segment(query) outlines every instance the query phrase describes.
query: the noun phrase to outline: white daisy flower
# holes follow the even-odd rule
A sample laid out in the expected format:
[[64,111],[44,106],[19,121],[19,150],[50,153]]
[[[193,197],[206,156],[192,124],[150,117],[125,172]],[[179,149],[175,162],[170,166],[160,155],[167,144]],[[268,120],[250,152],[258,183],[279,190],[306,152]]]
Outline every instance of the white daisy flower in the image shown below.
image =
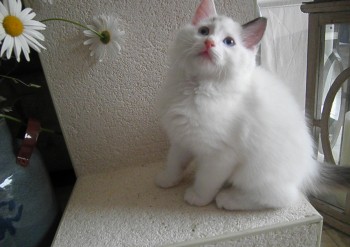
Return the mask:
[[30,61],[29,55],[30,51],[30,47],[40,53],[40,49],[45,49],[37,40],[44,41],[44,36],[37,30],[45,30],[46,26],[42,23],[38,21],[32,20],[36,15],[31,8],[26,8],[22,10],[22,4],[20,0],[3,0],[3,2],[0,2],[0,40],[2,43],[0,54],[1,57],[6,51],[6,57],[9,59],[11,56],[13,49],[15,55],[18,62],[20,62],[20,55],[22,51],[27,61]]
[[89,49],[91,51],[90,56],[96,56],[99,61],[102,61],[106,53],[111,53],[115,55],[120,54],[121,48],[120,44],[123,40],[123,36],[125,32],[120,30],[118,26],[118,20],[110,16],[101,15],[99,16],[93,16],[93,25],[86,25],[91,30],[85,30],[84,35],[89,38],[85,42],[84,40],[84,45],[90,46]]

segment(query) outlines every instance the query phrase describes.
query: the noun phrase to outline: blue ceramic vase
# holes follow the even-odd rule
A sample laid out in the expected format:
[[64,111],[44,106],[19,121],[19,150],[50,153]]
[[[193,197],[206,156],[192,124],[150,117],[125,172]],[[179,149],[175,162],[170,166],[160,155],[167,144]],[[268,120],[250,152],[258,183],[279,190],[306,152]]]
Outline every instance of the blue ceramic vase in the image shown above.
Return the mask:
[[52,230],[55,228],[58,211],[57,205],[46,169],[38,152],[34,152],[27,167],[23,167],[17,164],[13,146],[13,141],[4,119],[0,118],[0,246],[7,247],[19,246],[20,247],[26,247],[49,246],[51,239]]

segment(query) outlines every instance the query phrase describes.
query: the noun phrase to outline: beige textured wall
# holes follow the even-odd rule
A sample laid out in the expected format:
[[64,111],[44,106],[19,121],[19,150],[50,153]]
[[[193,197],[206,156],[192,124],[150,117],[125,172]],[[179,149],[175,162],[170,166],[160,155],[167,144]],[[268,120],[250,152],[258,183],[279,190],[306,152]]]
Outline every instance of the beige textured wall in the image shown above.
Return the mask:
[[[176,29],[191,20],[194,11],[199,1],[189,0],[89,0],[83,1],[55,0],[53,5],[42,3],[36,0],[31,6],[37,14],[36,20],[54,17],[61,17],[89,24],[94,15],[107,14],[114,14],[118,16],[122,23],[121,29],[126,30],[125,43],[122,47],[122,55],[117,57],[107,56],[103,62],[99,63],[89,56],[88,47],[82,45],[84,38],[82,31],[72,25],[60,22],[53,22],[47,23],[47,30],[43,32],[46,38],[45,46],[47,50],[42,52],[41,59],[50,90],[71,156],[75,170],[78,176],[101,172],[128,166],[140,165],[164,159],[167,148],[166,139],[158,124],[158,120],[154,105],[156,96],[166,74],[166,55],[169,44],[174,37]],[[218,13],[232,16],[241,23],[245,22],[253,18],[255,14],[255,0],[216,0]]]

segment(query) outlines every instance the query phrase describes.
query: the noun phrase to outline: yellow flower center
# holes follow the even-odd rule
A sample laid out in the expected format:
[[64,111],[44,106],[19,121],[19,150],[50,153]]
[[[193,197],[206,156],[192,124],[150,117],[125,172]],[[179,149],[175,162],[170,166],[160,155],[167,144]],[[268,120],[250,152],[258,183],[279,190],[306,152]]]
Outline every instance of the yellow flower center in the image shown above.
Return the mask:
[[23,31],[24,27],[22,22],[18,17],[9,15],[10,16],[6,16],[3,20],[3,23],[2,23],[6,33],[11,36],[14,37],[21,35]]

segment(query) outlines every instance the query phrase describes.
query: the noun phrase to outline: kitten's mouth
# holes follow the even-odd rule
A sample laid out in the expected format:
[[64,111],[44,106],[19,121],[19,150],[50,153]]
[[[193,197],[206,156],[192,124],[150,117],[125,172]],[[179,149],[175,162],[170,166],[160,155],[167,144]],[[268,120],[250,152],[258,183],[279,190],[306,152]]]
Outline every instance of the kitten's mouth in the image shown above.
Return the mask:
[[200,51],[199,56],[205,59],[207,59],[211,61],[212,62],[213,62],[213,58],[211,52],[209,50],[205,50],[201,52]]

